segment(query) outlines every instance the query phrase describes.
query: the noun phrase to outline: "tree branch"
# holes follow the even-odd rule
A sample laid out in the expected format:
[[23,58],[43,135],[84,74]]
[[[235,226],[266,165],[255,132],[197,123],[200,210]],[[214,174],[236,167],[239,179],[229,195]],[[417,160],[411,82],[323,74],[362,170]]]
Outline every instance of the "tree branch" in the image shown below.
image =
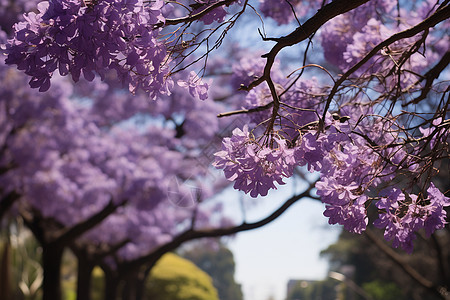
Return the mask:
[[256,112],[263,111],[273,106],[273,104],[275,103],[271,102],[265,105],[252,108],[248,109],[244,109],[240,110],[232,111],[218,114],[217,117],[219,118],[234,115],[239,114],[243,114]]
[[408,275],[419,284],[423,287],[431,291],[443,299],[447,299],[445,295],[445,287],[439,287],[434,285],[432,281],[429,280],[421,275],[407,263],[402,259],[400,255],[396,253],[393,249],[388,246],[381,240],[377,237],[371,229],[367,228],[365,234],[375,245],[395,263]]
[[164,23],[159,26],[168,25],[174,25],[182,23],[187,23],[192,22],[199,19],[210,12],[214,9],[224,5],[228,6],[237,1],[238,0],[222,0],[224,1],[219,1],[210,5],[203,10],[193,15],[188,16],[175,19],[166,19]]
[[401,106],[406,106],[412,103],[415,104],[419,103],[422,100],[426,98],[428,94],[431,89],[433,81],[438,78],[442,71],[449,65],[450,61],[450,51],[447,51],[439,62],[422,77],[419,81],[419,82],[425,79],[425,85],[422,89],[420,95],[411,101]]
[[86,247],[86,245],[81,245],[76,243],[70,244],[70,249],[77,255],[83,255],[95,263],[99,263],[104,258],[115,253],[120,249],[130,242],[131,242],[131,238],[127,238],[117,243],[112,245],[102,244],[98,248],[92,249],[94,247]]
[[280,38],[269,40],[277,41],[276,45],[273,47],[269,53],[263,55],[262,57],[267,59],[263,74],[261,77],[251,83],[246,87],[242,87],[242,89],[248,91],[265,81],[268,85],[273,99],[273,106],[272,115],[266,130],[266,134],[269,134],[273,128],[275,120],[278,114],[278,110],[280,106],[280,101],[273,82],[270,75],[271,69],[275,61],[276,56],[283,48],[297,44],[311,36],[325,23],[335,17],[351,10],[369,1],[370,0],[336,0],[322,7],[314,16],[309,19],[302,25],[288,35]]
[[277,55],[283,48],[297,44],[306,39],[315,32],[328,21],[337,16],[347,12],[369,1],[370,0],[336,0],[322,7],[314,16],[309,19],[302,25],[288,35],[280,38],[274,39],[277,43],[271,50],[269,53],[263,55],[262,57],[267,58],[267,61],[264,70],[263,76],[254,81],[242,89],[248,91],[265,81],[270,75],[270,71]]
[[323,121],[326,115],[326,113],[331,103],[331,101],[340,85],[352,74],[362,66],[380,50],[401,39],[408,38],[413,36],[429,28],[433,27],[439,23],[449,18],[450,18],[450,6],[445,6],[437,11],[429,17],[416,25],[415,26],[401,32],[397,33],[375,46],[368,54],[352,67],[336,81],[327,99],[321,122],[323,128]]
[[14,191],[11,192],[6,195],[6,196],[1,199],[0,204],[0,220],[1,220],[3,216],[9,209],[14,203],[16,200],[20,198],[20,195]]
[[116,204],[111,199],[107,205],[100,211],[95,214],[84,221],[72,227],[63,230],[63,232],[56,238],[55,242],[63,245],[68,243],[72,241],[94,227],[101,223],[105,219],[113,213],[119,207],[124,205],[128,201],[126,200],[122,201]]
[[259,228],[271,222],[276,219],[286,211],[292,205],[302,198],[311,197],[310,193],[314,184],[311,184],[310,187],[300,194],[293,196],[287,200],[276,210],[273,213],[257,222],[251,223],[247,223],[245,222],[240,225],[226,228],[196,230],[190,229],[176,236],[172,241],[157,248],[147,255],[143,256],[132,261],[126,261],[121,264],[121,268],[128,270],[133,270],[149,262],[155,262],[166,253],[174,250],[185,242],[196,239],[218,237],[235,234],[241,232]]

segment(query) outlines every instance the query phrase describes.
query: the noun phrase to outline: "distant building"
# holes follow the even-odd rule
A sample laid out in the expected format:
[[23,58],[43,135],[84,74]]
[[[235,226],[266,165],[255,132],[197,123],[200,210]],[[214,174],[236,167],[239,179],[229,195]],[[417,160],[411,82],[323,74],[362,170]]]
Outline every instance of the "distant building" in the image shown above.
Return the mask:
[[317,282],[318,281],[312,280],[302,280],[290,279],[287,284],[287,295],[289,296],[297,286],[299,286],[303,288],[306,288],[311,285]]

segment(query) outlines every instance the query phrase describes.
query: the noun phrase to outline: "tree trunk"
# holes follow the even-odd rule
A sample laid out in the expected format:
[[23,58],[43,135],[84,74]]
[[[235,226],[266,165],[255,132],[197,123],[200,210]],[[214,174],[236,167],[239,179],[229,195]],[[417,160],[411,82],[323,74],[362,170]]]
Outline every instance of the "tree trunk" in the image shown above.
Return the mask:
[[152,269],[156,264],[158,260],[158,258],[151,260],[144,270],[140,272],[138,278],[137,277],[136,292],[136,300],[143,300],[145,295],[145,285],[146,281],[149,276]]
[[91,292],[92,272],[95,265],[87,259],[81,255],[78,256],[77,285],[77,300],[91,300]]
[[142,275],[137,278],[136,285],[136,300],[142,300],[144,299],[145,291],[145,284],[146,278],[145,274],[140,274]]
[[43,247],[42,259],[43,265],[43,273],[44,275],[42,288],[43,292],[43,296],[42,300],[62,300],[61,285],[61,268],[62,258],[64,247],[59,246],[52,243],[42,245]]
[[12,299],[11,290],[11,273],[10,266],[11,268],[10,251],[10,247],[8,239],[4,244],[3,251],[0,263],[0,299]]
[[134,272],[129,272],[125,278],[125,282],[122,296],[122,300],[136,300],[136,296],[137,278],[137,274]]
[[104,275],[104,300],[116,300],[117,298],[118,290],[119,288],[120,278],[114,274],[114,272],[107,270],[106,271],[103,267]]

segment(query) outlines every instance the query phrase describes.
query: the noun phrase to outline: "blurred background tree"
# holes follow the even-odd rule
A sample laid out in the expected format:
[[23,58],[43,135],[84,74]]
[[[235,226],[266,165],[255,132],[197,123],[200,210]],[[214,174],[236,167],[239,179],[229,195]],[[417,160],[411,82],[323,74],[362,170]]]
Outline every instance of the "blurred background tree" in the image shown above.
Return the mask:
[[0,242],[0,264],[1,268],[0,277],[0,299],[36,300],[41,299],[42,295],[40,290],[43,278],[43,271],[40,263],[42,251],[38,243],[29,230],[26,229],[20,219],[16,219],[10,222],[8,229],[2,232]]
[[[447,225],[447,230],[440,231],[432,237],[431,242],[423,237],[417,239],[415,253],[410,255],[391,249],[383,240],[382,232],[373,230],[368,234],[361,236],[342,231],[338,241],[322,252],[323,256],[328,258],[330,262],[330,270],[342,273],[349,278],[370,297],[366,298],[353,292],[352,299],[399,300],[422,300],[441,299],[431,286],[444,286],[448,276],[450,251],[447,246],[450,241],[450,235]],[[384,251],[389,249],[388,254]]]
[[160,299],[183,300],[219,300],[216,288],[214,288],[211,277],[197,267],[191,262],[173,253],[167,253],[161,258],[152,270],[146,284],[146,295],[145,299]]
[[218,244],[208,247],[208,244],[202,243],[197,243],[192,247],[182,252],[182,256],[191,261],[208,274],[213,280],[213,284],[217,289],[220,300],[242,300],[243,296],[240,285],[236,282],[234,277],[235,269],[235,264],[233,254],[224,244],[219,241]]
[[[173,253],[166,253],[158,262],[150,274],[146,281],[146,292],[144,300],[162,299],[179,300],[219,300],[216,288],[213,286],[211,277],[188,260]],[[63,287],[65,300],[76,300],[76,270],[75,259],[70,252],[66,252],[63,268]],[[91,300],[100,300],[104,299],[104,274],[100,267],[95,267],[92,273],[92,279]]]

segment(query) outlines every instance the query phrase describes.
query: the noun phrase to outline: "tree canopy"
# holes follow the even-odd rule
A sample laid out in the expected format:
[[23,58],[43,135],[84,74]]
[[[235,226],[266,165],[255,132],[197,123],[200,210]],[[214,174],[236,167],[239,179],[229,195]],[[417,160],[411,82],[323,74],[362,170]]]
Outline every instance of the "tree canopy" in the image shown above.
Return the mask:
[[[428,238],[446,225],[446,209],[450,204],[449,192],[435,178],[439,172],[448,172],[450,135],[448,65],[450,60],[449,43],[450,6],[448,0],[181,0],[54,0],[42,1],[6,0],[0,2],[0,194],[0,218],[5,222],[12,217],[22,218],[42,247],[44,300],[60,300],[61,254],[70,247],[79,261],[77,297],[88,300],[92,269],[100,265],[105,273],[105,298],[116,299],[121,292],[127,299],[143,297],[143,282],[162,255],[193,239],[228,235],[260,227],[273,221],[298,200],[308,197],[322,201],[330,224],[340,224],[349,232],[362,234],[371,224],[384,230],[384,237],[393,246],[412,254],[417,236],[423,230]],[[291,197],[273,213],[256,222],[247,222],[244,211],[237,222],[224,214],[222,209],[228,200],[219,195],[229,184],[256,199],[285,184],[287,177],[305,181],[305,190]],[[245,39],[261,41],[258,46],[250,45]],[[443,297],[447,290],[435,287]],[[377,212],[368,216],[372,206]]]
[[235,274],[235,263],[233,253],[221,243],[212,246],[205,243],[199,243],[182,252],[182,256],[190,260],[211,277],[218,292],[219,300],[242,300],[243,297],[240,285],[236,283],[234,276]]
[[214,287],[210,276],[197,267],[191,262],[176,255],[171,253],[167,253],[161,258],[152,270],[146,284],[147,296],[149,299],[198,300],[219,300],[217,291]]

